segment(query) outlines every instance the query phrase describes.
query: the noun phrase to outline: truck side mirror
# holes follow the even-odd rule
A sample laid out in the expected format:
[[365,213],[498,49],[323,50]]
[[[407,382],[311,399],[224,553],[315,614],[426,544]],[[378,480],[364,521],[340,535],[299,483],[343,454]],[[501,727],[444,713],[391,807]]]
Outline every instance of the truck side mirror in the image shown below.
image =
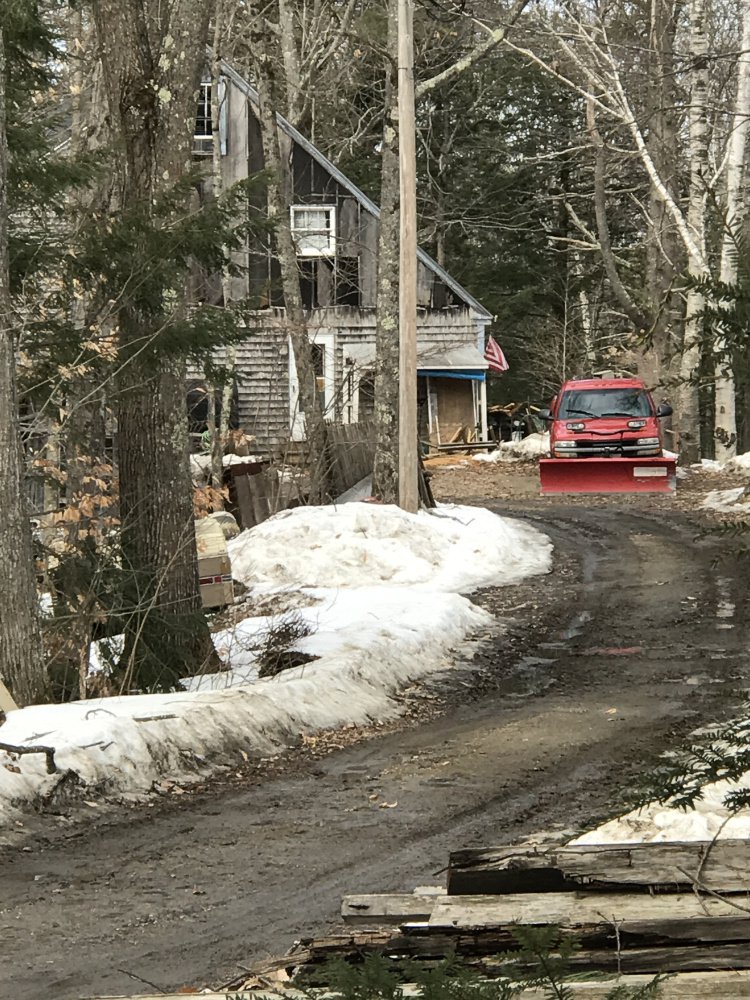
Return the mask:
[[669,404],[663,403],[659,404],[656,410],[656,418],[662,418],[671,416],[673,412],[673,408]]
[[541,408],[537,414],[538,418],[544,421],[549,421],[553,420],[551,412],[548,408]]

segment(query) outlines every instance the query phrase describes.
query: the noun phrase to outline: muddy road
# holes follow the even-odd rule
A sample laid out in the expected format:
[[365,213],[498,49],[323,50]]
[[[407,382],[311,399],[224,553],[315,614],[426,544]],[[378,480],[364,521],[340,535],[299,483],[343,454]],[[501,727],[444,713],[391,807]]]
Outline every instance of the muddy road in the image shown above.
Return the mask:
[[299,935],[323,931],[334,922],[342,893],[410,889],[419,884],[439,884],[451,848],[512,841],[535,833],[572,834],[616,812],[623,791],[633,787],[643,769],[702,722],[726,717],[736,710],[749,677],[746,568],[733,562],[730,542],[697,538],[696,522],[658,502],[526,505],[516,511],[549,532],[556,545],[556,568],[550,576],[476,598],[505,620],[507,635],[481,645],[470,668],[453,672],[447,709],[418,726],[401,728],[317,759],[292,753],[286,765],[265,776],[261,771],[135,810],[122,811],[62,827],[52,816],[30,821],[25,849],[0,854],[0,997],[15,1000],[52,1000],[149,991],[133,975],[164,989],[229,979],[242,963],[284,950]]

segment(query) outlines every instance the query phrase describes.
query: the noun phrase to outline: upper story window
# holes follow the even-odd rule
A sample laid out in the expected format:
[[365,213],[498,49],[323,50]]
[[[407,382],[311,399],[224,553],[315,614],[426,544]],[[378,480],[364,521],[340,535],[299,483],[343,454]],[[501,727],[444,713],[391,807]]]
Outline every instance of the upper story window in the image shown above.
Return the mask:
[[212,85],[210,81],[204,81],[200,85],[193,140],[193,153],[199,155],[210,155],[212,151],[213,133],[212,110]]
[[296,244],[297,252],[300,256],[311,257],[334,256],[336,249],[336,210],[334,206],[291,206],[291,221],[292,235]]

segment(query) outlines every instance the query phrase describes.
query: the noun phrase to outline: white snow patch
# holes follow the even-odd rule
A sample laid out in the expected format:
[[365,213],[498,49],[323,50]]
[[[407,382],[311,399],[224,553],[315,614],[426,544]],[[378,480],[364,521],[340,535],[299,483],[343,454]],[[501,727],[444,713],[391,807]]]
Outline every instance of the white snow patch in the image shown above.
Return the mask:
[[720,472],[724,467],[720,462],[713,460],[704,458],[698,463],[691,465],[690,468],[695,471],[716,472]]
[[465,593],[493,583],[509,584],[528,576],[550,571],[552,546],[548,538],[530,526],[476,507],[441,505],[433,512],[406,513],[393,505],[349,504],[339,507],[301,507],[281,513],[228,542],[234,577],[247,586],[261,584],[327,587],[383,585]]
[[[718,834],[719,839],[750,839],[750,810],[740,810],[733,816],[723,803],[725,794],[739,785],[725,781],[721,781],[703,787],[703,797],[696,802],[695,807],[687,811],[654,803],[612,820],[572,841],[573,844],[637,843],[685,841],[710,841]],[[743,776],[739,784],[750,782],[750,772]]]
[[736,510],[738,506],[743,506],[739,503],[746,491],[746,487],[738,487],[725,490],[718,490],[710,491],[704,498],[701,504],[701,508],[725,512]]
[[724,468],[740,472],[750,472],[750,452],[748,452],[735,456],[726,462]]
[[488,453],[482,453],[473,456],[473,460],[492,463],[508,461],[519,461],[530,460],[548,455],[549,451],[549,432],[533,433],[520,441],[505,441],[500,443],[495,451]]
[[[253,642],[279,619],[251,618],[213,637],[228,671],[187,680],[183,692],[93,699],[59,705],[33,706],[9,713],[2,730],[3,741],[15,745],[53,746],[58,769],[72,769],[86,785],[85,794],[145,795],[162,776],[183,778],[237,761],[240,752],[271,755],[303,733],[349,724],[363,725],[399,714],[394,695],[413,679],[450,667],[464,639],[495,626],[493,617],[459,594],[492,583],[509,583],[550,569],[552,543],[535,529],[480,508],[447,506],[413,516],[388,505],[348,504],[342,507],[299,508],[277,516],[229,542],[235,577],[263,592],[280,588],[300,594],[303,603],[296,613],[316,630],[295,643],[295,648],[319,658],[270,678],[259,679]],[[17,760],[0,752],[0,821],[12,819],[15,808],[51,791],[60,777],[46,773],[44,756],[27,755]]]
[[371,475],[362,479],[349,489],[337,497],[335,502],[338,504],[349,503],[362,500],[372,496],[372,483],[373,479]]

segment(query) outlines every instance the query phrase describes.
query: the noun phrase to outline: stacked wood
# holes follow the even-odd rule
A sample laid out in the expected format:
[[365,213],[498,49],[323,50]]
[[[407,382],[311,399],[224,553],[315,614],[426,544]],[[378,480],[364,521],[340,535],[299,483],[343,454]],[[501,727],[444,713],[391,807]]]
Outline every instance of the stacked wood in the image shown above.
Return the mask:
[[554,926],[562,937],[573,937],[580,945],[569,962],[573,970],[647,974],[714,969],[750,969],[750,843],[741,840],[714,843],[655,844],[538,848],[498,848],[455,852],[451,857],[447,893],[425,892],[344,897],[341,910],[345,921],[377,927],[399,925],[381,950],[387,954],[403,954],[423,958],[437,958],[454,953],[489,968],[518,947],[517,928]]

